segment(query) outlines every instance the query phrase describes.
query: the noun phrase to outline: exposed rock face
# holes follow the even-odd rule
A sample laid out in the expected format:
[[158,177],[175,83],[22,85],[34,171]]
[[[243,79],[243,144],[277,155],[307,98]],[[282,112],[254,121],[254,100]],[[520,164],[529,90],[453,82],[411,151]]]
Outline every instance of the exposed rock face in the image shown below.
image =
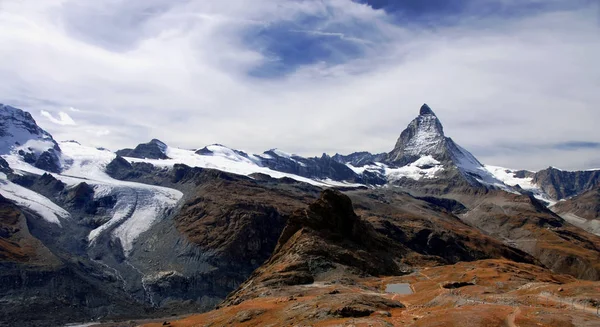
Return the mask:
[[444,264],[493,258],[504,258],[519,262],[534,263],[539,262],[523,251],[511,247],[498,240],[484,234],[477,229],[461,221],[454,213],[463,214],[467,208],[461,203],[452,199],[430,197],[418,198],[413,197],[406,193],[391,189],[383,190],[361,190],[348,192],[359,215],[364,218],[380,233],[412,250],[402,258],[402,262],[411,267]]
[[[125,180],[165,186],[181,190],[186,195],[181,207],[170,219],[160,222],[137,240],[128,261],[143,273],[147,296],[155,306],[176,305],[180,308],[192,308],[203,311],[212,308],[239,285],[262,263],[270,256],[284,226],[287,215],[313,201],[318,193],[318,188],[298,182],[281,182],[276,179],[254,179],[211,169],[193,168],[183,165],[175,165],[173,169],[163,170],[147,164],[130,164],[121,158],[116,158],[107,168],[111,175]],[[128,269],[123,264],[119,269]]]
[[167,145],[161,141],[153,138],[150,142],[146,143],[140,144],[133,149],[124,149],[116,151],[116,154],[123,157],[129,157],[138,158],[145,159],[143,158],[152,159],[167,159],[169,158],[166,154]]
[[600,185],[579,195],[557,203],[550,208],[555,212],[570,223],[596,235],[600,236]]
[[347,155],[336,154],[332,158],[338,162],[345,164],[350,164],[355,167],[360,167],[378,162],[384,161],[387,157],[387,153],[372,154],[368,152],[357,152]]
[[18,184],[29,189],[34,191],[48,198],[53,199],[59,198],[61,193],[65,190],[66,185],[60,181],[55,178],[50,174],[46,173],[40,176],[34,175],[10,175],[10,179],[13,183]]
[[237,304],[279,287],[318,282],[345,282],[361,276],[402,275],[410,271],[411,267],[489,258],[507,258],[530,263],[537,261],[521,251],[509,247],[478,232],[451,215],[427,210],[426,206],[418,209],[423,216],[410,216],[409,211],[424,203],[407,195],[402,195],[408,202],[405,207],[384,204],[386,199],[391,200],[394,195],[381,195],[374,201],[369,198],[377,195],[364,191],[350,192],[361,215],[368,216],[368,221],[356,215],[349,197],[337,191],[325,189],[319,199],[306,209],[295,211],[289,218],[271,258],[262,266],[235,292],[230,295],[223,305]]
[[551,208],[559,214],[566,213],[571,213],[588,220],[600,219],[600,185],[592,189],[572,198],[559,202]]
[[533,177],[533,183],[537,185],[545,192],[555,199],[559,200],[580,194],[597,186],[600,185],[600,170],[592,171],[565,171],[550,167],[550,168],[537,172]]
[[9,165],[7,161],[1,157],[0,158],[0,173],[8,174],[12,173],[12,170]]

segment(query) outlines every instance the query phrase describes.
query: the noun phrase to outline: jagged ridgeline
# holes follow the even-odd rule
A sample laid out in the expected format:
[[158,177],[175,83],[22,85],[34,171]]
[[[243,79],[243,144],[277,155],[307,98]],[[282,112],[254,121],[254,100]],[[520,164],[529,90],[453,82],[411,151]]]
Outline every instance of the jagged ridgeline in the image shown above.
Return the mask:
[[[422,105],[416,118],[408,124],[389,153],[372,154],[364,151],[343,155],[304,157],[273,148],[257,155],[216,144],[190,149],[175,148],[157,139],[117,151],[87,146],[74,141],[58,142],[24,110],[0,104],[0,301],[0,325],[53,326],[71,322],[156,317],[211,310],[232,294],[224,304],[242,303],[275,288],[284,293],[295,287],[333,283],[347,286],[361,278],[386,278],[390,276],[409,276],[423,269],[486,260],[504,260],[500,266],[515,264],[541,269],[539,275],[554,273],[587,280],[600,280],[597,195],[600,171],[567,172],[552,168],[535,172],[483,165],[475,157],[448,137],[438,117],[428,105]],[[393,304],[361,299],[343,299],[352,309],[365,303],[370,308],[386,308]]]

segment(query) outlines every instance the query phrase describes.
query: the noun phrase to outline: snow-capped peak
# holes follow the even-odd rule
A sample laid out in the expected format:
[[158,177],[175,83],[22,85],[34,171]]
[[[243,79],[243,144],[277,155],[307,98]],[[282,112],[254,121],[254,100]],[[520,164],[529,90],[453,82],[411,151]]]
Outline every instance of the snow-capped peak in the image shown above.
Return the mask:
[[431,115],[435,116],[435,114],[431,108],[426,104],[423,104],[421,108],[420,107],[420,111],[419,115],[422,116],[427,115]]
[[440,154],[445,151],[444,144],[445,138],[442,124],[428,105],[424,104],[420,109],[420,114],[407,127],[401,134],[394,148],[389,157],[389,161],[394,163],[407,164],[423,156],[430,155]]
[[49,149],[60,151],[60,149],[50,134],[38,126],[36,122],[28,112],[6,105],[0,104],[0,154],[6,154],[16,150],[22,149],[26,152],[33,152],[37,155]]
[[509,190],[508,186],[494,176],[469,152],[455,143],[452,139],[445,136],[442,124],[431,108],[426,103],[420,108],[419,115],[408,126],[401,134],[394,149],[389,153],[387,162],[396,166],[407,167],[414,167],[417,162],[423,158],[431,158],[437,162],[436,167],[454,168],[458,170],[462,176],[472,184],[481,184]]

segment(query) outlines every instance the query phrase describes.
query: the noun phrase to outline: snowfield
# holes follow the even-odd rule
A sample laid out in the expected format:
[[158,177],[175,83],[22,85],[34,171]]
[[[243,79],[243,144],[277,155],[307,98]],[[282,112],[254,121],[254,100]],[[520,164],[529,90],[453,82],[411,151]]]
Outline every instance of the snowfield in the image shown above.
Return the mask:
[[37,213],[45,220],[51,223],[61,226],[61,219],[67,219],[71,216],[67,211],[57,205],[47,198],[37,193],[7,180],[7,176],[3,173],[0,173],[0,194],[6,198],[13,201],[19,205],[28,208]]
[[439,161],[435,160],[431,155],[423,156],[414,162],[402,167],[398,168],[385,168],[385,174],[390,181],[397,180],[406,177],[415,180],[426,179],[430,179],[435,178],[437,173],[444,170],[444,168]]
[[[69,141],[60,143],[62,151],[63,170],[62,174],[50,174],[71,188],[83,182],[87,183],[95,189],[95,199],[106,196],[115,196],[118,200],[110,213],[111,217],[109,221],[90,232],[88,239],[91,245],[102,233],[109,233],[112,237],[120,240],[126,255],[130,252],[137,237],[142,233],[146,231],[159,219],[163,218],[168,210],[175,207],[184,195],[179,191],[163,187],[116,180],[107,175],[104,170],[107,164],[115,158],[115,154],[107,150],[101,150],[91,147],[83,146],[76,142]],[[15,173],[20,174],[27,173],[41,175],[47,172],[34,167],[22,161],[19,155],[13,154],[3,156]],[[14,197],[29,198],[36,193],[9,182],[8,186],[2,185],[2,191],[9,187],[15,190]],[[31,208],[49,220],[48,210],[35,206]],[[55,211],[66,213],[63,209],[46,199]]]
[[523,189],[533,193],[534,197],[539,200],[549,203],[549,207],[557,203],[557,201],[552,199],[549,195],[542,191],[538,186],[533,183],[533,178],[529,177],[522,178],[516,177],[516,172],[519,170],[514,170],[502,167],[487,165],[485,165],[485,169],[488,171],[498,179],[507,185],[515,187],[517,185]]

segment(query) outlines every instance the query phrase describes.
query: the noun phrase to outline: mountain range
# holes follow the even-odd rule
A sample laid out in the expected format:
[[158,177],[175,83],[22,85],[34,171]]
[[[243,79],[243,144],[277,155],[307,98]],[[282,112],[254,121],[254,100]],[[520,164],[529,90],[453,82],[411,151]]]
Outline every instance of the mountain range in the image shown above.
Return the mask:
[[[482,287],[519,301],[522,287],[539,280],[539,287],[598,287],[600,278],[600,170],[564,171],[552,167],[536,172],[485,165],[449,137],[432,109],[425,104],[399,137],[390,153],[371,154],[365,151],[308,158],[273,149],[255,155],[214,143],[194,150],[171,147],[158,139],[114,152],[69,141],[59,142],[41,128],[27,111],[0,104],[0,304],[0,323],[50,327],[71,322],[161,317],[217,309],[213,316],[202,316],[188,323],[262,325],[270,323],[309,321],[313,323],[362,318],[393,325],[397,314],[417,314],[419,308],[393,300],[373,284],[400,278],[415,284],[428,282],[414,279],[425,270],[435,271],[442,285],[455,269],[465,269],[456,288]],[[443,302],[456,295],[442,286],[439,302],[427,302],[432,311],[450,318],[454,312]],[[293,311],[286,301],[268,306],[263,298],[304,298]],[[497,278],[508,286],[492,283],[487,270],[490,265],[501,271]],[[595,294],[574,292],[573,301],[589,301]],[[476,280],[463,281],[472,270]],[[238,311],[245,303],[254,309]],[[297,312],[291,316],[282,315],[283,310]],[[498,307],[492,314],[501,316],[503,311]],[[314,311],[319,304],[329,309]]]

